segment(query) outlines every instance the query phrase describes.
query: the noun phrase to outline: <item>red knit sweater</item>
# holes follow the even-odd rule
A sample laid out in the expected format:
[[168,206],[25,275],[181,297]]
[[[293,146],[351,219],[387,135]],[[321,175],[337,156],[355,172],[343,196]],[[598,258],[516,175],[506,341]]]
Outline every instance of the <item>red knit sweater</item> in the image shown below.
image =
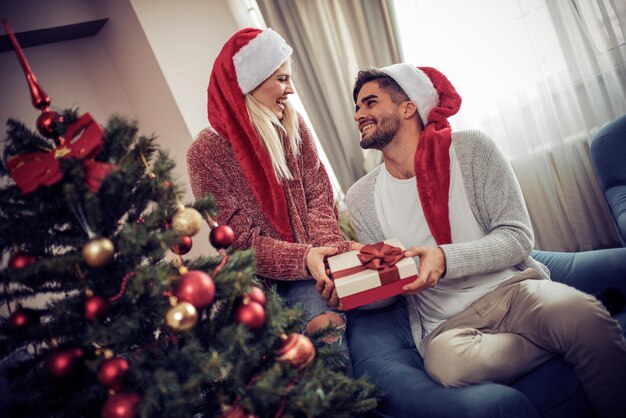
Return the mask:
[[306,265],[306,256],[311,246],[334,246],[339,248],[339,253],[349,251],[351,243],[342,239],[337,220],[337,211],[328,175],[320,161],[309,130],[300,117],[300,134],[302,138],[299,155],[295,157],[288,152],[287,162],[294,179],[282,183],[296,244],[282,241],[259,206],[240,168],[229,142],[208,127],[199,133],[187,151],[187,163],[193,195],[198,198],[210,193],[214,196],[218,207],[217,223],[230,225],[235,234],[234,248],[239,249],[253,248],[256,254],[257,274],[266,278],[281,280],[293,280],[310,278]]

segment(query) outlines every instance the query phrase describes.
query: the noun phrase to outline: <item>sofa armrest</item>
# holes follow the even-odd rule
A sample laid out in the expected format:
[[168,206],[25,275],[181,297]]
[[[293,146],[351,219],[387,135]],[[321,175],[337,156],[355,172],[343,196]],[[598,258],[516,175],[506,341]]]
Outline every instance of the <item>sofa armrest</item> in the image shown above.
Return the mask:
[[626,185],[619,185],[608,188],[604,191],[606,199],[611,210],[620,241],[622,246],[626,247]]
[[593,294],[611,287],[619,288],[626,296],[626,248],[616,248],[591,251],[569,253],[563,252],[534,251],[530,254],[534,259],[547,266],[550,271],[553,280],[569,285],[587,293]]

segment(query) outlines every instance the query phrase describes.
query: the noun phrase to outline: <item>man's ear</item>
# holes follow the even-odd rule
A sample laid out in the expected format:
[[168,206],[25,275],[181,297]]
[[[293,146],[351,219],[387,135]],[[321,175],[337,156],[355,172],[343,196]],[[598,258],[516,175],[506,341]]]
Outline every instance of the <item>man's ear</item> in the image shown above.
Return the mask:
[[416,105],[414,101],[407,101],[402,104],[403,108],[403,112],[402,114],[405,119],[409,119],[415,115],[417,115],[417,109]]

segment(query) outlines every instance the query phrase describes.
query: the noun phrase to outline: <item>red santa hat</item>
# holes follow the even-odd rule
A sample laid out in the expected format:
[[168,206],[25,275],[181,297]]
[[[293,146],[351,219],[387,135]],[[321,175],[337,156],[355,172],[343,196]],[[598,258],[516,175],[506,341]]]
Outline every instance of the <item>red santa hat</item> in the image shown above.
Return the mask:
[[452,131],[448,118],[458,112],[462,100],[450,81],[438,70],[428,67],[417,67],[403,63],[380,68],[382,72],[392,77],[416,105],[419,114],[424,124],[424,129],[421,133],[414,159],[414,167],[418,192],[426,220],[430,230],[438,245],[451,243],[451,231],[449,217],[450,161],[449,151]]
[[226,42],[214,63],[208,87],[208,119],[213,129],[221,136],[230,142],[236,158],[255,197],[267,218],[283,240],[294,242],[294,238],[283,188],[276,176],[269,154],[251,121],[243,97],[252,91],[270,76],[292,53],[292,49],[279,34],[271,29],[260,30],[253,28],[245,28],[236,33]]

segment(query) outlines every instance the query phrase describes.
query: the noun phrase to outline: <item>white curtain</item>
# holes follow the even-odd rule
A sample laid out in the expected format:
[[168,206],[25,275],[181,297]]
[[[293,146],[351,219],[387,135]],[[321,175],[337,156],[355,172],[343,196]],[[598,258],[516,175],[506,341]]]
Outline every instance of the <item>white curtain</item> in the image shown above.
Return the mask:
[[393,18],[388,0],[256,0],[266,24],[279,32],[294,49],[294,82],[316,132],[344,192],[366,172],[366,166],[373,153],[363,153],[359,145],[359,134],[354,121],[354,104],[352,100],[352,86],[358,70],[371,66],[385,66],[401,60],[392,24]]
[[626,18],[626,0],[395,0],[396,16],[406,62],[439,68],[452,81],[464,100],[460,113],[451,119],[454,129],[481,129],[492,137],[510,160],[521,184],[534,228],[537,248],[546,250],[573,251],[610,247],[618,244],[612,220],[590,161],[589,142],[601,126],[626,112],[626,48],[624,41]]

